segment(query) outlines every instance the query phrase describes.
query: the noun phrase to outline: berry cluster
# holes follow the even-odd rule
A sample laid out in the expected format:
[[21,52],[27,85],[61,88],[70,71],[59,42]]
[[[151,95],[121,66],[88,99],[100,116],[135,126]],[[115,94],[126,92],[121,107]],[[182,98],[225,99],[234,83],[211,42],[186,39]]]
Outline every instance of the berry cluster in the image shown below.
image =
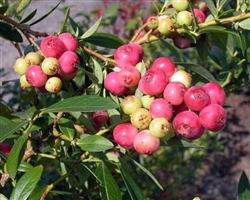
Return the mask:
[[80,64],[80,61],[76,51],[78,47],[78,42],[76,37],[69,33],[63,33],[58,36],[59,37],[51,35],[46,37],[41,41],[40,48],[43,55],[42,57],[39,53],[34,52],[30,52],[23,57],[17,59],[15,63],[14,68],[15,72],[21,75],[20,80],[21,88],[24,90],[29,87],[35,87],[38,91],[43,92],[48,92],[55,93],[59,92],[62,86],[62,80],[70,80],[75,77],[77,72],[77,68],[74,68],[75,64]]
[[145,30],[148,31],[152,28],[152,34],[156,35],[160,35],[173,40],[173,44],[180,49],[184,49],[192,46],[193,45],[191,41],[185,34],[181,35],[177,34],[175,29],[183,27],[183,25],[188,26],[192,26],[192,25],[196,19],[198,24],[203,23],[208,15],[209,11],[206,1],[200,0],[193,0],[191,1],[193,5],[194,9],[193,10],[193,14],[189,7],[188,0],[172,0],[172,4],[165,9],[166,11],[169,9],[175,9],[175,12],[169,16],[164,14],[159,16],[152,14],[147,15],[143,20],[143,24],[146,24]]
[[[116,51],[114,55],[117,65],[106,77],[104,84],[106,89],[112,94],[124,97],[121,106],[122,111],[130,117],[130,122],[117,125],[113,132],[114,140],[121,146],[127,149],[134,148],[138,153],[147,154],[151,154],[159,148],[160,140],[168,140],[176,134],[180,137],[192,140],[200,138],[206,129],[215,132],[220,131],[226,125],[226,114],[223,107],[226,97],[224,90],[217,82],[209,82],[202,86],[198,85],[191,86],[192,78],[190,74],[186,71],[177,69],[175,65],[171,59],[166,57],[160,57],[154,60],[151,66],[147,68],[145,73],[140,73],[140,67],[143,57],[143,50],[141,46],[137,44],[131,43],[120,46]],[[140,99],[134,92],[139,90],[142,95]]]

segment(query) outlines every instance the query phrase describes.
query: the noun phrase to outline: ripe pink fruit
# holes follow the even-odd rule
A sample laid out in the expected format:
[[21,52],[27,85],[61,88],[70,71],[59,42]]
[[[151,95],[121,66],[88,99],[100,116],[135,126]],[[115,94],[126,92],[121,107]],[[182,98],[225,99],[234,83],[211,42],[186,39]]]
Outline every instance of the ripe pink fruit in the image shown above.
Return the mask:
[[57,37],[52,35],[45,37],[41,42],[40,46],[41,50],[46,57],[52,57],[59,58],[66,50],[66,48],[62,41]]
[[128,65],[132,65],[134,66],[142,60],[144,54],[141,45],[134,43],[129,43],[131,44],[126,44],[119,47],[118,47],[114,53],[114,58],[118,66],[118,67],[122,68],[124,66]]
[[131,65],[127,65],[127,66],[122,67],[121,71],[119,72],[118,77],[120,84],[126,87],[130,87],[129,88],[133,87],[137,85],[140,79],[140,71],[139,73],[138,69]]
[[201,124],[207,129],[211,131],[216,132],[221,130],[225,127],[226,123],[226,113],[222,106],[221,106],[217,104],[210,104],[201,110],[199,115]]
[[31,65],[33,66],[30,66],[27,70],[25,74],[27,82],[30,84],[35,87],[40,87],[44,86],[47,80],[47,75],[42,71],[41,67],[36,65]]
[[194,8],[194,10],[193,8],[194,14],[198,21],[198,23],[203,23],[205,21],[206,17],[203,11],[199,10],[201,9]]
[[172,118],[173,114],[173,110],[172,106],[169,102],[162,98],[157,98],[150,104],[149,111],[152,117],[152,118],[156,118],[161,117],[167,119],[168,121]]
[[146,72],[142,78],[143,89],[145,90],[147,94],[152,95],[157,95],[163,92],[168,82],[168,81],[165,74],[161,69],[155,68],[150,68],[150,69],[146,71]]
[[129,123],[123,123],[125,124],[120,124],[115,127],[113,131],[113,136],[116,143],[123,147],[127,149],[129,149],[133,148],[134,144],[133,144],[135,136],[138,134],[138,129],[131,124]]
[[173,125],[175,132],[181,136],[181,137],[189,139],[198,139],[202,135],[204,131],[204,127],[201,124],[198,115],[191,111],[185,111],[176,115],[176,116],[173,121]]
[[165,87],[163,95],[165,100],[169,101],[172,105],[178,105],[182,104],[184,97],[184,95],[187,90],[185,86],[180,82],[171,82]]
[[208,94],[206,93],[205,89],[201,86],[194,86],[190,88],[189,88],[184,95],[184,101],[188,108],[195,111],[199,111],[204,108],[204,107],[210,103],[210,99]]
[[152,68],[158,68],[162,70],[165,74],[168,77],[172,76],[176,69],[175,65],[172,60],[166,57],[160,57],[156,59],[155,59],[153,63],[152,64]]
[[134,139],[134,148],[138,153],[145,154],[151,154],[157,150],[159,150],[158,149],[160,145],[160,139],[152,135],[149,130],[143,130],[136,135]]
[[148,93],[145,91],[143,81],[142,77],[139,81],[138,86],[139,91],[143,94],[147,95]]
[[62,41],[65,46],[67,51],[71,51],[75,52],[76,51],[78,47],[78,43],[77,38],[73,35],[69,33],[63,33],[58,36],[58,38]]
[[60,71],[62,71],[64,73],[68,74],[72,74],[76,72],[77,70],[78,69],[74,67],[76,63],[77,64],[80,65],[80,61],[79,58],[75,52],[69,51],[65,51],[60,57],[58,60],[58,61],[60,64]]
[[92,119],[94,123],[100,126],[101,126],[106,123],[107,123],[109,119],[109,115],[108,115],[107,111],[106,111],[100,110],[102,111],[97,111],[92,113]]
[[7,156],[8,156],[11,150],[12,146],[10,144],[6,143],[0,143],[0,151],[2,152]]
[[127,90],[127,88],[125,86],[121,85],[118,78],[119,72],[110,72],[106,77],[104,81],[104,87],[110,92],[115,95],[119,95],[118,96],[125,94],[125,93]]
[[226,99],[226,95],[224,90],[218,83],[214,82],[208,82],[210,83],[206,83],[203,87],[208,95],[209,95],[211,103],[211,104],[216,103],[214,104],[218,104],[222,106],[225,104]]
[[179,113],[184,111],[188,111],[189,108],[187,107],[185,103],[182,103],[182,104],[175,106],[173,106],[173,115],[175,116]]
[[180,49],[184,49],[188,48],[192,46],[192,43],[190,39],[186,37],[175,36],[174,38],[173,36],[173,41],[174,45]]

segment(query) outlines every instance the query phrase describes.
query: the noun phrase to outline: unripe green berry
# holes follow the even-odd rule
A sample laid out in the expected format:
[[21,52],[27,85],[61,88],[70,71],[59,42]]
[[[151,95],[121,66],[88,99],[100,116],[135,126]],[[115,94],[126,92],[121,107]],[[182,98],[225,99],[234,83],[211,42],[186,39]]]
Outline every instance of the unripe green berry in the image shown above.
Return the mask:
[[149,109],[149,108],[151,104],[155,98],[154,96],[149,95],[145,95],[141,97],[142,107],[148,109]]
[[41,61],[42,63],[42,58],[38,53],[34,52],[28,52],[30,53],[26,54],[25,59],[29,66],[34,65],[40,65]]
[[172,136],[172,132],[173,134],[172,128],[169,122],[164,118],[156,118],[152,120],[149,126],[149,130],[152,135],[158,138],[162,138],[168,136],[166,135],[170,135],[171,138]]
[[49,58],[45,58],[42,63],[42,69],[44,73],[50,76],[53,75],[55,75],[58,71],[60,67],[60,65],[57,59],[53,57],[47,57]]
[[172,5],[175,10],[179,11],[183,11],[187,9],[189,4],[188,5],[188,0],[172,0]]
[[188,11],[184,10],[186,11],[182,11],[177,14],[177,21],[178,25],[183,26],[181,25],[185,25],[184,24],[188,26],[192,25],[193,17],[192,18],[192,13]]
[[157,17],[154,16],[150,17],[147,21],[147,26],[151,29],[156,29],[157,28],[159,23]]
[[47,81],[45,85],[45,87],[47,91],[52,93],[56,93],[60,91],[62,86],[62,82],[60,78],[56,77],[50,77]]
[[174,31],[175,30],[174,25],[172,21],[169,17],[165,17],[167,18],[164,18],[159,21],[158,30],[162,35],[167,36],[171,35]]
[[20,85],[23,90],[26,90],[24,89],[28,88],[33,86],[27,82],[25,74],[21,76],[20,79]]
[[15,63],[14,67],[14,71],[20,75],[26,74],[25,73],[26,71],[29,66],[26,61],[25,58],[18,58]]
[[137,96],[131,95],[125,97],[121,104],[121,107],[124,113],[129,115],[131,114],[137,109],[142,107],[142,103],[140,99]]

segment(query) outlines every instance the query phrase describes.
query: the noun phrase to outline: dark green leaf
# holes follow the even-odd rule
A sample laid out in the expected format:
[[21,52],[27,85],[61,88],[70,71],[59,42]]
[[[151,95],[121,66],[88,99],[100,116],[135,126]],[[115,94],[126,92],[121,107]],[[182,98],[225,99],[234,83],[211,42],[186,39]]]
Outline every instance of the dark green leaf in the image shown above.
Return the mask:
[[10,196],[10,200],[21,200],[19,199],[25,200],[28,198],[36,186],[38,182],[40,179],[43,169],[43,167],[41,166],[37,166],[27,172],[19,179],[14,188]]
[[38,118],[34,121],[30,130],[31,131],[44,129],[45,128],[52,124],[54,121],[55,120],[51,117],[47,116],[43,116],[39,118]]
[[0,116],[8,117],[9,118],[13,112],[10,107],[7,106],[0,102]]
[[11,125],[11,126],[8,124],[2,125],[1,127],[0,142],[4,141],[5,139],[9,137],[14,133],[19,130],[20,130],[20,128],[24,126],[24,125],[28,123],[28,121],[23,121],[21,122],[16,122]]
[[72,28],[74,32],[74,34],[77,38],[79,35],[83,35],[83,32],[80,26],[70,17],[69,16],[69,21]]
[[40,199],[40,198],[45,190],[46,190],[47,186],[45,185],[43,185],[39,186],[41,185],[36,185],[36,186],[32,192],[29,197],[29,200],[36,200]]
[[83,125],[85,126],[83,127],[86,127],[88,131],[89,131],[93,134],[97,133],[96,132],[95,129],[94,129],[92,124],[91,124],[90,120],[85,117],[81,112],[69,112],[70,114],[71,115],[76,119]]
[[30,13],[27,17],[23,19],[20,23],[21,24],[25,23],[32,19],[35,15],[37,11],[37,9],[34,10],[34,11]]
[[222,10],[222,9],[226,4],[230,2],[230,0],[219,0],[217,4],[217,8],[219,11]]
[[113,200],[121,200],[121,194],[118,186],[116,182],[110,173],[110,171],[107,167],[104,162],[101,162],[97,167],[95,173],[98,178],[100,182],[100,186],[102,195],[102,199]]
[[0,37],[2,37],[8,40],[16,42],[23,42],[23,40],[21,34],[13,27],[8,24],[4,23],[5,22],[0,22]]
[[18,171],[21,172],[26,172],[32,169],[34,167],[32,165],[26,162],[21,162],[18,168]]
[[28,25],[31,26],[33,25],[36,24],[41,21],[47,17],[58,7],[61,2],[58,3],[58,4],[47,13],[40,18],[34,22]]
[[139,187],[131,176],[131,171],[129,167],[128,167],[126,162],[122,160],[120,160],[120,164],[117,164],[117,165],[120,170],[121,175],[123,180],[125,184],[129,194],[131,198],[131,200],[144,199],[146,199],[145,198],[142,191],[141,191],[140,187]]
[[213,0],[206,0],[207,5],[210,11],[215,18],[217,18],[217,10],[214,4]]
[[201,38],[198,41],[196,45],[196,48],[198,53],[201,60],[205,60],[208,56],[211,49],[211,45],[209,43],[209,35],[207,34],[203,34],[202,36],[201,34]]
[[240,180],[238,186],[238,193],[237,200],[246,200],[250,199],[250,186],[248,178],[246,175],[245,171],[243,171],[241,175]]
[[36,111],[36,108],[33,106],[31,107],[25,111],[21,112],[17,112],[12,114],[14,116],[16,116],[22,119],[26,119],[31,120],[33,117]]
[[114,35],[109,33],[95,33],[89,37],[85,39],[85,41],[95,45],[108,48],[112,48],[115,49],[124,44],[124,43],[121,39]]
[[242,29],[250,30],[250,18],[249,18],[247,19],[246,19],[240,22],[239,25]]
[[101,110],[107,110],[119,107],[120,105],[114,103],[111,99],[98,96],[94,95],[89,95],[85,96],[80,96],[69,98],[68,98],[53,105],[43,110],[42,113],[55,112],[72,112],[76,111],[85,112],[93,112]]
[[6,6],[1,6],[0,9],[0,14],[4,14],[7,10],[8,8],[7,4]]
[[93,33],[95,33],[99,26],[101,22],[102,18],[103,17],[100,17],[95,24],[86,31],[80,38],[83,39],[90,37]]
[[216,79],[214,77],[208,70],[201,66],[197,64],[192,63],[180,62],[175,62],[176,65],[180,65],[185,67],[185,68],[194,72],[199,75],[205,79],[209,82],[216,82]]
[[184,140],[182,140],[176,137],[174,137],[172,138],[167,141],[165,141],[165,144],[168,146],[180,147],[191,148],[204,148],[204,146],[201,146],[197,144],[188,142]]
[[13,123],[14,122],[9,119],[2,116],[0,116],[0,127],[4,126],[2,125],[7,125],[11,126]]
[[225,51],[225,53],[231,56],[232,57],[233,57],[234,51],[234,46],[235,48],[234,44],[233,39],[231,34],[225,33],[213,33],[213,39],[214,45],[218,46],[220,48],[224,51]]
[[91,80],[95,85],[98,81],[98,78],[92,73],[88,71],[81,67],[78,68],[78,69],[84,72]]
[[199,34],[210,33],[219,32],[223,32],[227,29],[225,27],[221,26],[209,26],[207,27],[201,28],[197,31]]
[[88,135],[88,136],[83,138],[76,143],[82,150],[92,152],[99,152],[104,151],[110,149],[114,146],[112,142],[104,137],[103,136],[93,135]]
[[68,7],[66,11],[65,17],[61,27],[60,30],[59,34],[60,32],[61,34],[64,30],[66,26],[67,22],[69,18],[70,12],[70,7]]
[[22,159],[25,151],[26,145],[26,143],[28,139],[28,134],[25,134],[18,138],[18,139],[14,144],[11,150],[7,160],[6,167],[7,171],[9,174],[12,180],[14,180],[17,172],[17,170]]
[[22,18],[25,12],[29,6],[31,4],[32,0],[19,0],[19,4],[16,10],[16,12],[14,17],[15,21],[19,22]]
[[75,129],[71,121],[65,118],[60,118],[58,121],[59,128],[63,134],[70,138],[72,140],[73,140],[75,133]]
[[96,60],[92,58],[94,65],[94,73],[95,75],[98,79],[97,83],[95,85],[95,94],[99,95],[97,94],[99,94],[101,90],[103,85],[102,84],[104,79],[103,74],[103,73],[102,69],[100,65]]

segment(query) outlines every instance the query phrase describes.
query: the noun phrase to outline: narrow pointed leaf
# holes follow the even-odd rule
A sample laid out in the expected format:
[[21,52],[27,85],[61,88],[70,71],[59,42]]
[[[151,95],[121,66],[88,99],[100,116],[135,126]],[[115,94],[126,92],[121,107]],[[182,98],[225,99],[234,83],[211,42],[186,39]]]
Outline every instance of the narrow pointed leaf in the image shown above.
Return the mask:
[[85,39],[85,41],[95,45],[108,48],[112,48],[115,49],[124,44],[124,43],[121,39],[114,35],[109,33],[94,33],[89,37]]
[[12,126],[10,125],[14,122],[9,119],[2,116],[0,116],[0,127],[4,126],[2,125],[7,125]]
[[26,145],[26,143],[28,139],[28,134],[25,134],[18,138],[18,139],[14,144],[11,150],[7,160],[6,167],[7,171],[10,176],[12,180],[14,180],[17,172],[17,170],[22,159],[25,151]]
[[83,35],[83,32],[80,26],[70,17],[69,18],[69,22],[74,32],[74,34],[77,38],[79,35]]
[[31,120],[34,115],[35,111],[36,113],[36,108],[33,106],[28,109],[22,112],[18,112],[11,114],[14,116],[16,116],[20,118],[21,119],[26,119]]
[[7,4],[6,6],[1,6],[0,9],[0,14],[4,14],[7,10],[8,8]]
[[249,18],[247,19],[246,19],[240,22],[239,25],[242,29],[250,30],[250,18]]
[[70,12],[70,7],[68,7],[66,11],[65,17],[62,25],[60,29],[60,33],[62,33],[64,30],[66,26],[67,22],[69,18]]
[[58,3],[58,4],[47,13],[37,20],[33,22],[30,24],[28,25],[31,26],[33,25],[36,24],[41,21],[47,17],[58,7],[61,2]]
[[58,124],[59,128],[63,134],[67,136],[68,137],[73,140],[75,133],[75,129],[71,121],[65,118],[61,118],[58,120]]
[[217,10],[214,4],[213,0],[206,0],[207,5],[210,11],[214,17],[217,17]]
[[14,19],[19,22],[20,22],[25,12],[29,6],[31,4],[32,0],[21,0],[18,2],[20,2],[16,10],[16,13]]
[[1,126],[0,133],[0,142],[4,141],[5,139],[9,137],[14,133],[19,130],[20,130],[20,128],[24,126],[24,125],[28,123],[27,121],[22,121],[20,122],[16,122],[14,123],[10,126],[9,124],[5,124]]
[[0,37],[2,37],[8,40],[16,42],[23,42],[23,40],[21,34],[13,27],[6,23],[2,22],[0,22]]
[[102,136],[94,135],[90,135],[88,136],[83,138],[76,143],[82,150],[92,152],[99,152],[104,151],[110,149],[114,146],[112,142],[104,137]]
[[240,180],[238,186],[238,193],[237,200],[246,200],[250,199],[250,184],[247,176],[244,170],[241,175]]
[[113,200],[121,200],[121,196],[119,188],[115,180],[110,173],[110,171],[107,166],[106,166],[104,162],[101,162],[98,166],[95,172],[96,175],[101,182],[100,185],[100,187],[103,187],[104,189],[102,193],[102,199]]
[[10,118],[10,117],[13,112],[11,108],[7,106],[0,102],[0,116],[4,116],[5,117]]
[[21,24],[25,23],[32,19],[35,15],[37,11],[37,9],[34,10],[34,11],[30,13],[27,17],[23,19],[20,23]]
[[119,105],[114,103],[111,99],[98,96],[94,95],[88,95],[84,96],[78,96],[76,97],[68,98],[53,105],[43,110],[42,113],[55,112],[72,112],[76,111],[85,112],[93,112],[101,110],[107,110],[119,107]]
[[100,17],[95,24],[84,33],[81,37],[83,39],[87,38],[93,34],[98,28],[101,22],[102,18],[103,17]]
[[10,199],[8,200],[21,200],[19,199],[25,200],[28,198],[36,186],[38,182],[40,179],[43,169],[43,167],[41,166],[37,166],[27,172],[19,179],[10,196]]

